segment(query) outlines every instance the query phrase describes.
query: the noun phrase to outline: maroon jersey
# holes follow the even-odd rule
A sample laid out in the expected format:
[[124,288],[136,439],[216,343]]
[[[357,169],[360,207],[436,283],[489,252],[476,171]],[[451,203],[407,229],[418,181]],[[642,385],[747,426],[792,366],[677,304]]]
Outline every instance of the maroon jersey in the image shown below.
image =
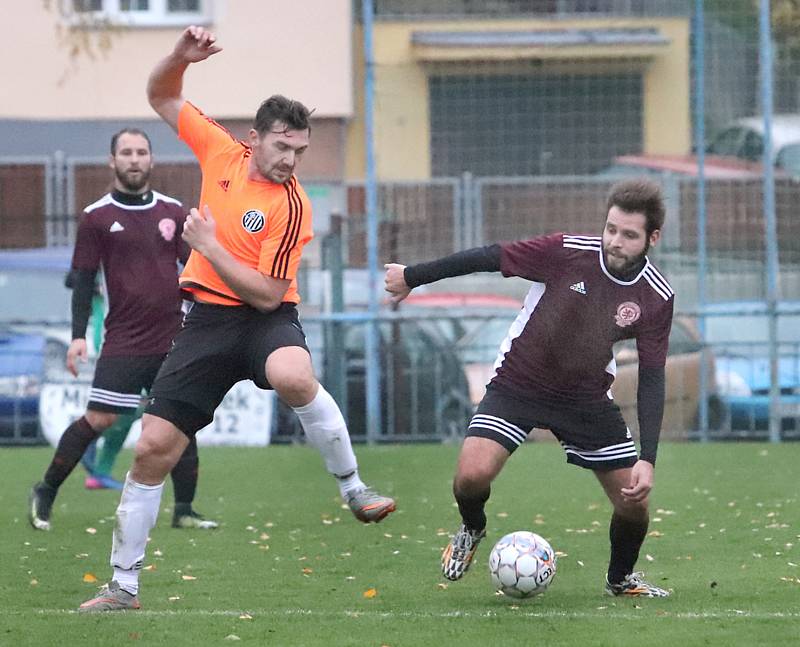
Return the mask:
[[186,214],[179,201],[156,192],[144,194],[142,204],[132,205],[121,202],[109,193],[85,209],[78,230],[71,268],[78,270],[103,270],[107,308],[103,354],[109,356],[139,356],[166,353],[181,323],[181,298],[178,283],[178,260],[185,262],[189,250],[181,237]]
[[649,259],[637,276],[628,282],[617,279],[605,267],[600,237],[567,235],[559,233],[530,240],[501,245],[501,271],[506,276],[518,276],[535,282],[527,295],[522,309],[501,346],[492,383],[525,397],[547,396],[572,401],[590,401],[610,397],[608,392],[617,371],[612,349],[614,342],[635,337],[641,366],[657,368],[665,365],[674,301],[674,291]]

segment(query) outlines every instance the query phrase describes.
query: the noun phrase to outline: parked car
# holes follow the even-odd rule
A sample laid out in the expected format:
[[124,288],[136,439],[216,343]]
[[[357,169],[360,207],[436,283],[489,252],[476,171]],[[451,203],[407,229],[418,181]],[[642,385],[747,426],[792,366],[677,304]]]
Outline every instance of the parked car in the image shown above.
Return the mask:
[[64,285],[64,278],[71,259],[71,250],[64,248],[12,250],[0,252],[0,285],[3,297],[0,301],[0,443],[32,443],[43,442],[39,417],[39,398],[42,385],[47,379],[57,379],[67,373],[64,364],[69,341],[69,292]]
[[[328,390],[338,395],[351,437],[358,441],[370,437],[415,441],[437,440],[462,434],[472,414],[467,377],[458,355],[437,320],[392,318],[385,309],[379,327],[379,355],[381,359],[381,428],[368,433],[366,415],[366,326],[363,322],[335,324],[313,316],[303,316],[302,321],[308,344],[323,380],[335,380],[331,368],[336,350],[340,350],[345,384],[342,390],[337,389],[338,384],[328,384]],[[272,442],[291,442],[302,437],[303,433],[295,414],[286,404],[278,400]],[[326,343],[330,345],[326,356]]]
[[[699,429],[699,412],[701,393],[701,374],[705,370],[705,384],[707,391],[708,426],[712,429],[720,429],[724,424],[728,414],[725,404],[718,394],[715,379],[716,358],[710,348],[703,353],[699,334],[693,319],[677,314],[672,321],[665,372],[666,383],[664,416],[662,426],[662,438],[684,439],[689,437],[689,432]],[[636,403],[638,380],[638,356],[634,340],[626,340],[615,347],[615,358],[617,365],[617,374],[611,390],[630,428],[638,431],[637,407]]]
[[[771,378],[769,348],[769,322],[766,303],[756,301],[734,301],[706,305],[702,310],[705,315],[706,340],[714,350],[716,357],[716,380],[718,393],[730,415],[730,429],[735,432],[745,432],[754,436],[763,436],[769,425],[769,407]],[[783,431],[800,429],[798,422],[800,418],[800,301],[781,301],[777,306],[778,371],[781,425]]]
[[[706,150],[709,154],[729,157],[752,163],[763,163],[765,133],[763,116],[754,116],[738,119],[717,132],[706,146]],[[773,163],[776,168],[793,176],[800,177],[800,114],[777,114],[772,117],[771,139]]]
[[[463,362],[469,382],[471,400],[476,406],[484,394],[486,385],[493,375],[499,347],[521,307],[521,300],[499,295],[438,293],[411,294],[400,308],[405,312],[419,312],[431,315],[445,333],[449,335]],[[717,429],[722,426],[727,415],[724,404],[716,394],[715,379],[715,361],[711,351],[706,351],[704,360],[698,331],[689,317],[676,316],[673,322],[666,366],[666,392],[663,435],[668,438],[686,438],[689,431],[697,429],[700,398],[700,374],[705,369],[708,394],[709,427]],[[638,356],[634,340],[619,343],[615,348],[617,374],[611,390],[628,425],[635,434],[638,429],[636,395],[638,379]]]

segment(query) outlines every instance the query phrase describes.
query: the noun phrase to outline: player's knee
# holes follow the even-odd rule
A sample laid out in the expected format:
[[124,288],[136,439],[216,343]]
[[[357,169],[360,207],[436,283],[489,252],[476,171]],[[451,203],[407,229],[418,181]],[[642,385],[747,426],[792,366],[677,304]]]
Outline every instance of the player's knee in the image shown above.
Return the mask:
[[313,374],[302,372],[303,371],[293,372],[288,370],[279,372],[276,375],[270,376],[270,382],[272,386],[281,398],[286,402],[292,406],[302,406],[312,401],[317,392],[318,384]]
[[100,433],[111,427],[118,418],[118,414],[111,412],[105,412],[88,409],[85,414],[85,419],[95,432]]
[[486,490],[490,485],[494,474],[490,470],[483,468],[479,465],[474,465],[469,467],[462,467],[456,475],[453,486],[453,490],[456,497],[463,496],[471,497]]
[[633,521],[642,521],[647,519],[649,515],[649,498],[646,497],[644,500],[635,502],[622,499],[614,503],[614,510],[616,514],[626,519]]
[[133,475],[135,480],[142,482],[160,481],[168,474],[176,461],[174,449],[157,436],[149,435],[142,435],[136,443],[134,454]]

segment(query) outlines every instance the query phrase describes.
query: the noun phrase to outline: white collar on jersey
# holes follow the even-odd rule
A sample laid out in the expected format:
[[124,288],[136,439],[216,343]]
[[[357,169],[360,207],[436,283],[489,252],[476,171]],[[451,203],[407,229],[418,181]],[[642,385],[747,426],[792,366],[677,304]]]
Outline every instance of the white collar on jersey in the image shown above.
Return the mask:
[[620,285],[632,285],[640,280],[650,265],[649,257],[645,256],[645,262],[639,273],[630,281],[624,281],[612,275],[605,265],[602,244],[598,250],[600,266],[603,272],[610,280]]

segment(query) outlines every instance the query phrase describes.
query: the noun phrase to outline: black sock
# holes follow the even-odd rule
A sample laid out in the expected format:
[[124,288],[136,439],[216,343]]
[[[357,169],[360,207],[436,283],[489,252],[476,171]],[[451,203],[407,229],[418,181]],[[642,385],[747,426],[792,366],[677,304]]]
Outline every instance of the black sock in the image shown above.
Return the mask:
[[192,437],[187,447],[179,460],[171,471],[176,507],[177,512],[179,507],[186,513],[191,509],[191,505],[195,497],[198,478],[199,462],[196,439]]
[[87,448],[99,435],[89,424],[84,416],[73,422],[65,431],[60,439],[54,456],[44,476],[44,482],[56,491],[66,479],[80,460]]
[[613,584],[621,583],[627,574],[632,573],[648,529],[648,520],[646,517],[642,522],[623,518],[615,513],[612,517],[609,529],[609,535],[611,546],[611,554],[608,572],[608,581]]
[[484,509],[487,501],[490,495],[490,487],[483,492],[475,493],[467,493],[458,491],[454,487],[454,493],[464,524],[469,530],[476,531],[480,531],[485,528],[487,521]]

